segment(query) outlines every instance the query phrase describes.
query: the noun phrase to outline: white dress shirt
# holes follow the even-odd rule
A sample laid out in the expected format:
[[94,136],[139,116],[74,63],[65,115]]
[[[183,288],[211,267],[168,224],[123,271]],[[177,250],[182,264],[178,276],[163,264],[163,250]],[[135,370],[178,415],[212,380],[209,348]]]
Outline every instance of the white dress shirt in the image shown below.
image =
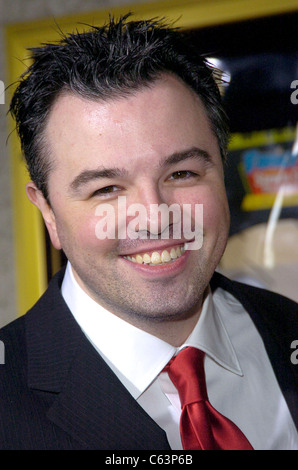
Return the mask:
[[181,408],[178,394],[167,373],[161,372],[172,356],[185,346],[197,347],[205,352],[205,371],[209,400],[216,409],[235,423],[242,430],[255,450],[298,450],[298,438],[295,426],[274,374],[261,338],[248,314],[240,303],[232,295],[221,289],[217,289],[213,295],[210,291],[204,302],[201,315],[193,331],[185,343],[179,349],[158,338],[135,327],[106,310],[87,295],[75,280],[69,262],[62,285],[62,294],[72,314],[89,340],[131,394],[156,423],[166,432],[169,443],[173,450],[182,450],[179,428]]

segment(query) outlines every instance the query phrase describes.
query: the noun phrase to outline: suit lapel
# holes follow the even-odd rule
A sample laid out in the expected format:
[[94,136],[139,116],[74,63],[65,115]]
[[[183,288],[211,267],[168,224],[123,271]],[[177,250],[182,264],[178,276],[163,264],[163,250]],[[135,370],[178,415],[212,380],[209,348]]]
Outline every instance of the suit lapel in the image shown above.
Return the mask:
[[95,350],[82,332],[69,311],[60,293],[62,275],[58,275],[52,281],[46,293],[26,316],[26,330],[28,349],[28,381],[31,388],[55,393],[56,397],[48,411],[47,415],[50,420],[70,435],[84,447],[89,449],[122,450],[139,449],[158,450],[169,449],[165,433],[144,411],[137,403]]
[[120,382],[115,375],[107,366],[87,340],[83,340],[71,365],[64,387],[48,413],[48,417],[76,439],[91,449],[164,449],[168,447],[164,432],[158,427],[136,402],[126,389]]

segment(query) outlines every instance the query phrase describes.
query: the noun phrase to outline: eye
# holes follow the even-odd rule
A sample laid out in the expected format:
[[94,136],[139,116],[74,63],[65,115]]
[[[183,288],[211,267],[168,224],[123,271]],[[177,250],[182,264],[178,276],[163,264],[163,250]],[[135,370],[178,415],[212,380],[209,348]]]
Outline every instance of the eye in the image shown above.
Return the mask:
[[185,179],[198,176],[194,172],[187,170],[180,170],[182,171],[177,171],[171,174],[170,179],[175,180],[181,179]]
[[119,187],[115,185],[111,185],[99,189],[93,192],[92,196],[101,196],[108,195],[119,190]]

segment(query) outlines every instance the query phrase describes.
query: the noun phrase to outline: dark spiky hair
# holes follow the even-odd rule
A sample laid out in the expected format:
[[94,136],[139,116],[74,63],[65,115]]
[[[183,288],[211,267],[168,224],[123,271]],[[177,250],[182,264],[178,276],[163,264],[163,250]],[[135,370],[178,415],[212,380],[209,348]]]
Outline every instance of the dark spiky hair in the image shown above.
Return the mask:
[[100,99],[105,100],[117,96],[124,96],[151,83],[165,73],[172,73],[179,77],[198,94],[205,106],[213,130],[217,138],[222,157],[225,158],[228,140],[228,128],[226,116],[222,106],[220,94],[215,81],[214,71],[205,58],[187,41],[183,32],[165,24],[163,20],[127,21],[129,13],[116,22],[112,17],[107,25],[100,27],[91,27],[87,32],[63,35],[60,41],[29,49],[31,53],[32,64],[22,76],[11,101],[10,111],[14,118],[31,179],[48,200],[47,181],[51,166],[48,144],[44,138],[44,131],[49,113],[55,101],[64,92],[70,92],[88,99]]

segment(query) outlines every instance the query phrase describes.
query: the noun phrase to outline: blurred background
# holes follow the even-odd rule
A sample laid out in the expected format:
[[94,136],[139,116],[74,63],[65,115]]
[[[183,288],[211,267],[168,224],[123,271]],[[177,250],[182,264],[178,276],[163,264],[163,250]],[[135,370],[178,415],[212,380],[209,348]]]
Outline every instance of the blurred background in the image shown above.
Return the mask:
[[[110,12],[117,16],[132,10],[136,18],[160,16],[173,20],[187,32],[190,41],[217,66],[222,70],[225,81],[222,92],[230,120],[232,134],[226,171],[226,184],[231,212],[231,231],[227,249],[218,270],[233,278],[271,289],[298,300],[298,148],[296,128],[298,113],[298,45],[297,40],[298,0],[196,0],[151,2],[144,0],[129,2],[121,0],[27,0],[0,0],[0,82],[6,87],[15,81],[28,65],[26,48],[44,42],[58,39],[58,25],[64,31],[72,32],[80,23],[99,24],[106,21]],[[63,254],[55,252],[50,244],[39,214],[26,200],[24,186],[28,179],[13,124],[6,115],[13,85],[2,94],[0,85],[0,195],[0,327],[22,314],[33,304],[45,289],[50,278],[65,261]]]

